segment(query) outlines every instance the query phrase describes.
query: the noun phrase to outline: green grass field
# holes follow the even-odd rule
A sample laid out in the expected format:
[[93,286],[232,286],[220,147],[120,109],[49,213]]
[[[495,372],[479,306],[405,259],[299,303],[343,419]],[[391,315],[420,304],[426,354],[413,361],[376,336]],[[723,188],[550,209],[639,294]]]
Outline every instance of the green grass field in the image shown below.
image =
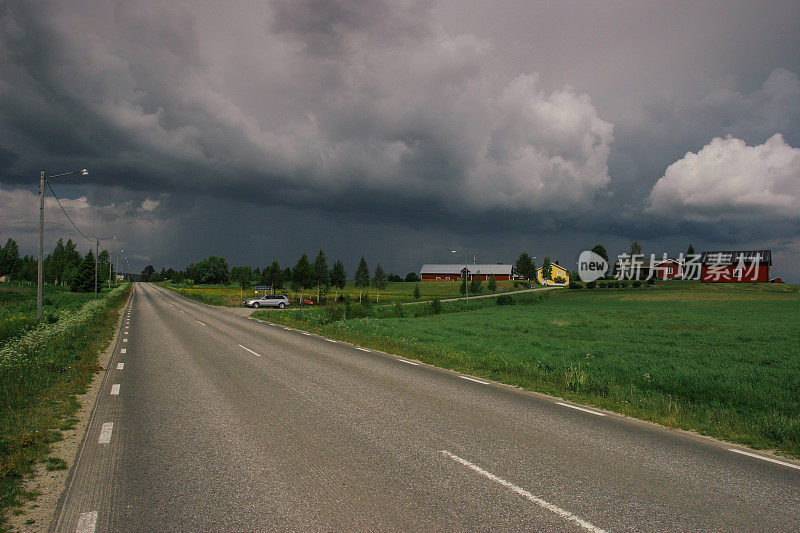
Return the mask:
[[788,285],[709,285],[692,282],[666,282],[648,288],[560,290],[515,297],[517,305],[501,306],[474,302],[475,308],[465,310],[464,303],[443,304],[444,313],[415,317],[414,305],[402,310],[404,317],[366,318],[326,322],[320,313],[257,312],[271,321],[289,323],[332,337],[581,402],[633,416],[753,446],[800,457],[800,336],[796,325],[800,316],[800,287]]
[[4,523],[9,509],[36,496],[21,490],[21,483],[32,472],[36,462],[45,462],[49,469],[65,467],[59,460],[48,458],[51,443],[61,439],[60,430],[71,429],[75,422],[73,416],[79,406],[75,396],[83,392],[95,372],[102,369],[97,366],[97,354],[107,346],[117,323],[119,308],[125,303],[131,284],[125,284],[95,300],[92,294],[75,294],[50,286],[45,290],[45,322],[35,325],[36,301],[36,288],[24,290],[5,286],[0,289],[0,321],[32,320],[31,324],[17,329],[5,328],[6,337],[0,343],[0,530],[4,530]]
[[[6,284],[0,284],[0,348],[8,340],[20,335],[36,325],[36,286],[18,286]],[[75,310],[94,297],[93,293],[70,293],[67,287],[46,286],[43,301],[43,313],[45,321],[50,322],[54,321],[58,312],[65,309]]]
[[[429,282],[389,282],[386,288],[378,293],[374,287],[366,288],[361,296],[379,304],[388,304],[396,302],[412,302],[415,287],[419,286],[421,300],[436,298],[442,299],[460,297],[459,283],[447,281],[433,281]],[[242,306],[242,300],[257,297],[253,288],[243,290],[237,285],[196,285],[174,284],[164,282],[159,284],[188,298],[208,304],[233,307]],[[339,295],[347,296],[353,299],[359,299],[360,291],[351,281],[341,290],[333,288],[321,296],[323,300],[332,301]],[[299,292],[287,288],[275,291],[289,296],[293,304],[298,304],[300,293],[305,298],[316,302],[316,289]],[[498,293],[530,288],[524,282],[499,282]],[[484,281],[481,294],[489,294]]]

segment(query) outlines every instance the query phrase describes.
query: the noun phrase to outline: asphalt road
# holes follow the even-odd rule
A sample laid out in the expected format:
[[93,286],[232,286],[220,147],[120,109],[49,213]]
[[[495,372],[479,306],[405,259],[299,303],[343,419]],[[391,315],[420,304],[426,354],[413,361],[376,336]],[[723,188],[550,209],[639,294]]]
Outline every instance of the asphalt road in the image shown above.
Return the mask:
[[579,410],[550,398],[446,371],[263,322],[222,309],[191,302],[150,284],[136,284],[124,325],[83,445],[62,501],[56,531],[130,531],[393,530],[452,531],[479,530],[596,531],[800,531],[800,472],[797,463],[780,464],[730,451],[734,446],[613,415]]

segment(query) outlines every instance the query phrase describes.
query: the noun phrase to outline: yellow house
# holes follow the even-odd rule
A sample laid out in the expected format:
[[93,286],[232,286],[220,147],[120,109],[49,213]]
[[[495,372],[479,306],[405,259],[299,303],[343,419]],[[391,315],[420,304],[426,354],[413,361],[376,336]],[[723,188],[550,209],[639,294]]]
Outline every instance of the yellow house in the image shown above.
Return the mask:
[[[564,268],[557,264],[551,262],[551,279],[547,280],[543,280],[542,275],[542,268],[537,269],[537,279],[540,284],[545,285],[554,285],[569,284],[569,272]],[[564,282],[563,283],[555,282],[559,278],[563,278]]]

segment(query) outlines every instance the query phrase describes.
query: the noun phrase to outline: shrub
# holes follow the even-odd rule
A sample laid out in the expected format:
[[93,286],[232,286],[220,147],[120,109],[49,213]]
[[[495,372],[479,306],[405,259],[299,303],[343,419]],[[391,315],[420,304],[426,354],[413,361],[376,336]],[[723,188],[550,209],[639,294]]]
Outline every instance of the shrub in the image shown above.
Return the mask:
[[580,283],[572,280],[570,280],[568,287],[570,289],[582,289],[583,287],[584,286]]
[[513,298],[510,294],[506,294],[498,296],[497,301],[497,305],[512,305],[515,303]]
[[345,318],[345,306],[337,304],[332,305],[327,307],[325,311],[325,320],[328,322],[333,322],[341,320]]
[[585,287],[588,289],[593,289],[595,288],[597,284],[596,281],[593,281],[586,283]]
[[398,318],[402,318],[404,316],[404,312],[403,305],[398,301],[395,302],[394,311],[394,316]]
[[622,288],[627,288],[628,284],[626,281],[620,281],[619,283],[618,281],[618,286]]
[[559,283],[562,284],[566,282],[566,279],[563,277],[558,276],[553,279],[554,284],[555,283]]
[[606,288],[607,286],[607,282],[601,282],[597,284],[598,288]]
[[518,289],[527,287],[525,286],[527,285],[523,282],[519,281],[515,281],[514,283],[514,287]]
[[635,281],[633,281],[632,285],[634,288],[638,288],[641,287],[641,281],[637,280]]
[[442,311],[442,306],[441,302],[439,298],[433,298],[429,304],[430,315],[431,314],[439,315]]
[[413,294],[414,301],[415,300],[419,300],[421,295],[420,294],[420,289],[418,283],[415,287]]

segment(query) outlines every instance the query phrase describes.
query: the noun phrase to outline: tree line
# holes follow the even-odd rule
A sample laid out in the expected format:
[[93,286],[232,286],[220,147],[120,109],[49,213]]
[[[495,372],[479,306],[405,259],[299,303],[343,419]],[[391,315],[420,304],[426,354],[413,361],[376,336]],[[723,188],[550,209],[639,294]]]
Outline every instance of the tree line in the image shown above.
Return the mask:
[[[237,283],[243,289],[255,286],[268,286],[273,293],[286,287],[296,292],[315,290],[318,297],[336,289],[344,289],[347,279],[347,273],[340,258],[331,267],[325,252],[320,249],[313,263],[306,253],[302,254],[295,265],[282,267],[277,260],[265,267],[235,266],[230,269],[225,258],[218,256],[211,256],[206,259],[190,264],[182,271],[164,267],[158,273],[152,265],[148,265],[142,272],[142,281],[170,281],[174,283],[215,284]],[[354,285],[359,288],[361,297],[366,288],[373,287],[377,290],[376,299],[380,298],[380,291],[384,290],[389,281],[404,281],[400,276],[386,273],[379,262],[372,273],[363,255],[353,276]],[[420,281],[419,275],[411,271],[405,276],[405,281]]]
[[[90,248],[83,257],[77,249],[77,245],[69,238],[65,244],[63,239],[59,239],[53,251],[43,258],[43,278],[45,283],[66,286],[75,292],[94,292],[95,270],[95,257]],[[4,246],[0,247],[0,277],[7,277],[10,282],[37,283],[38,262],[36,257],[28,255],[20,256],[18,245],[14,239],[9,238]],[[113,275],[113,267],[109,260],[109,253],[106,249],[98,254],[98,283],[100,284],[109,279],[109,274]]]

